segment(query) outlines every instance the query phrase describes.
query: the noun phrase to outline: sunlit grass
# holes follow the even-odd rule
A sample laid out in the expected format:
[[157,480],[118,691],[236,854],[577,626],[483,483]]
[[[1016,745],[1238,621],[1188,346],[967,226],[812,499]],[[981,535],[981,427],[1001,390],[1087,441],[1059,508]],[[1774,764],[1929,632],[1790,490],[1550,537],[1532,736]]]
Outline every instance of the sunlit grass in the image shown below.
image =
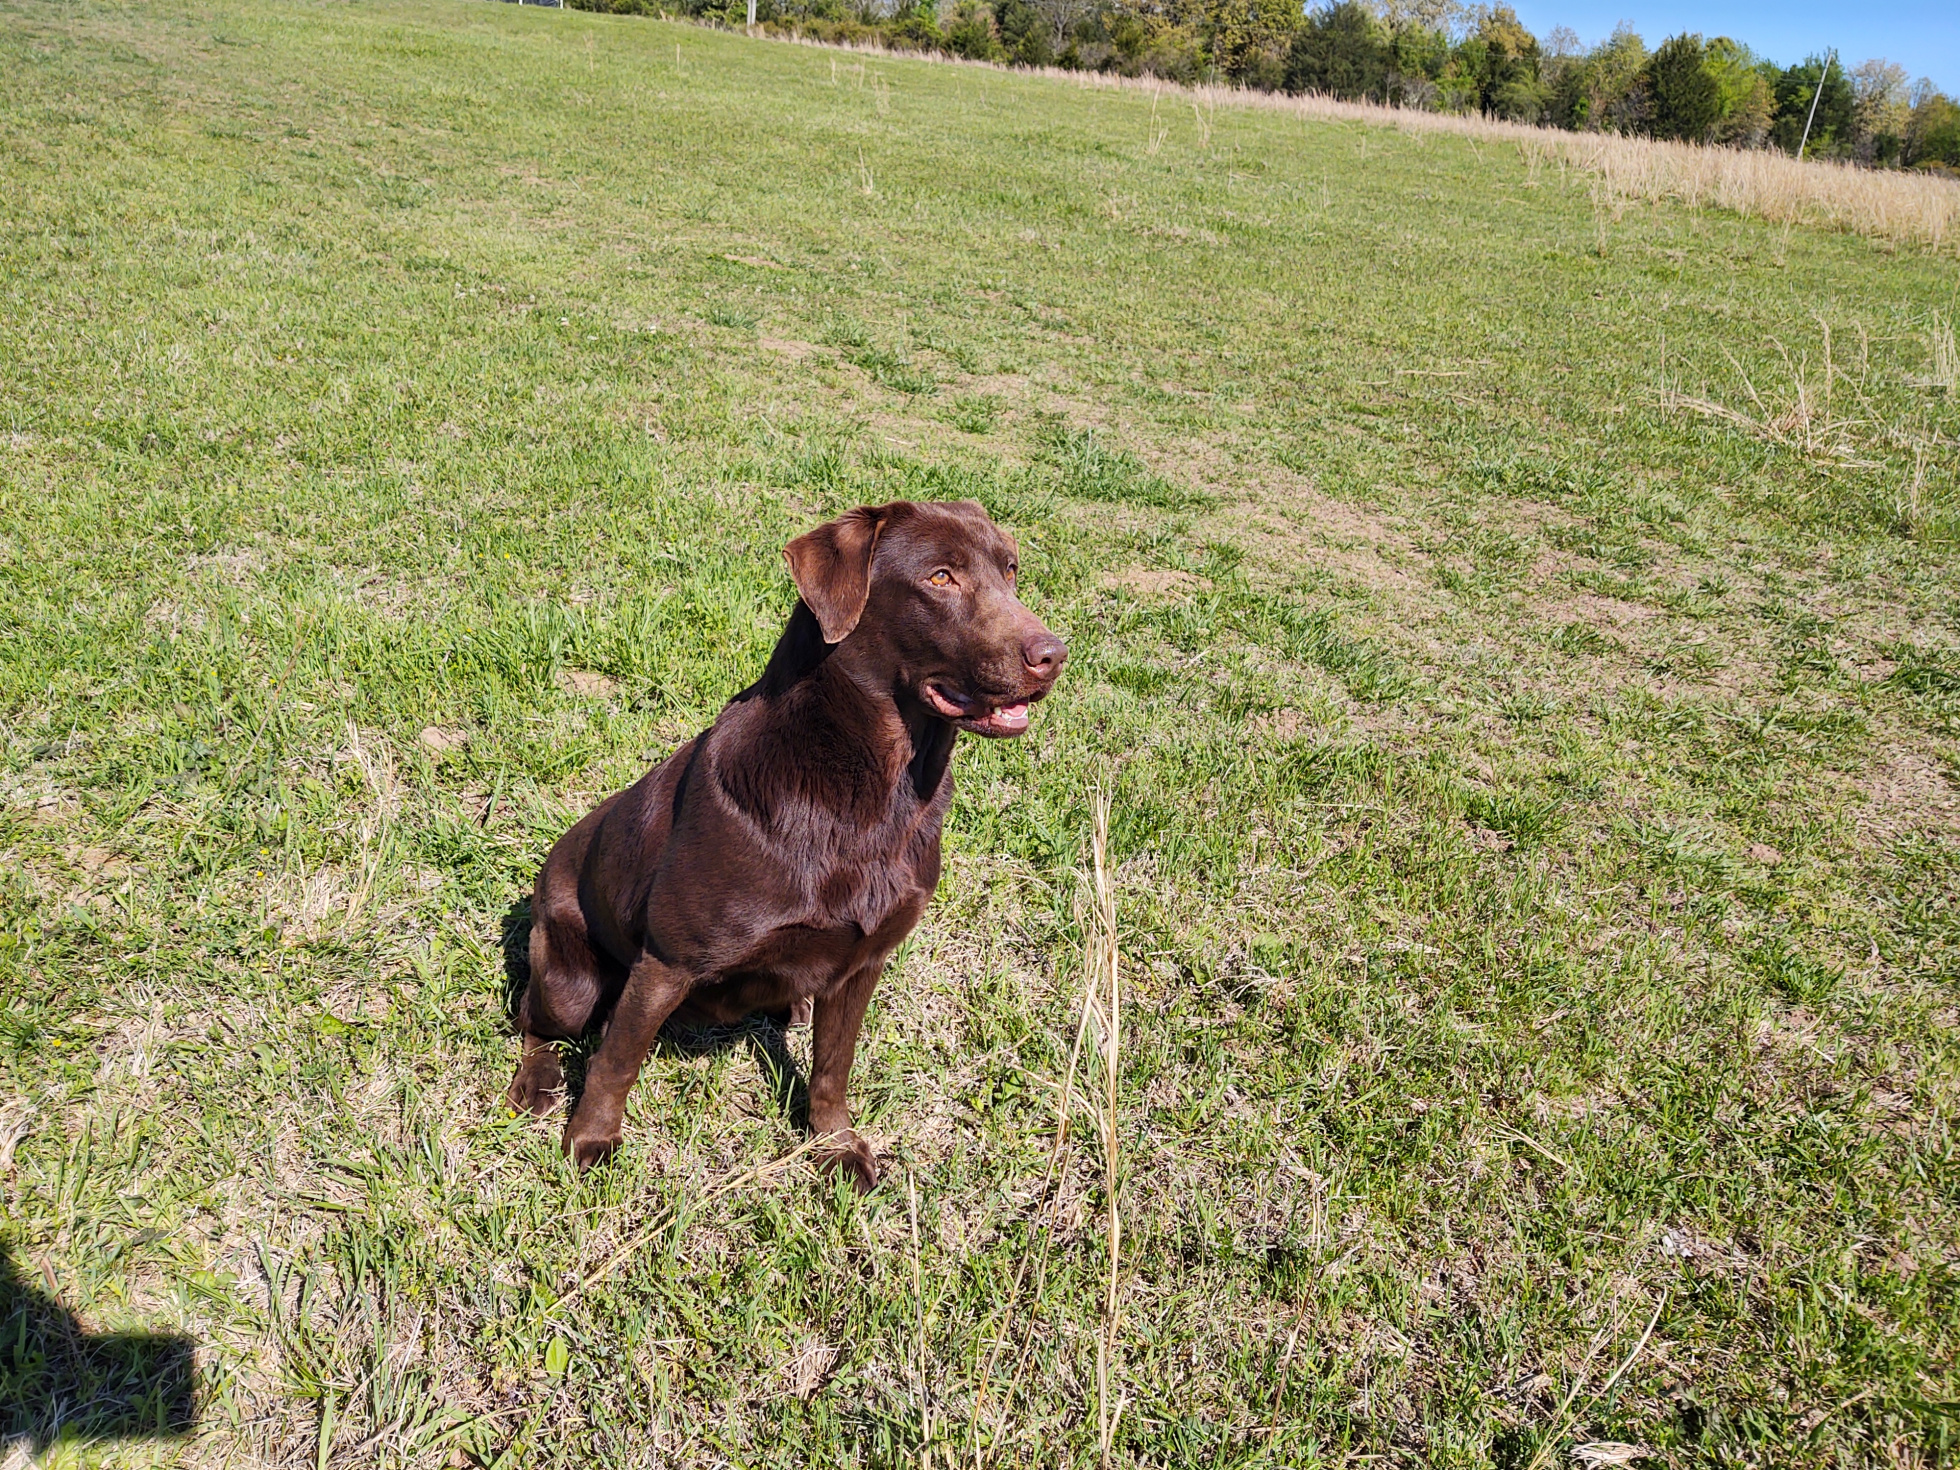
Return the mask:
[[[200,1423],[188,1440],[144,1438],[0,1330],[0,1433],[24,1443],[68,1423],[74,1462],[379,1464],[1095,1464],[1269,1465],[1550,1465],[1613,1442],[1670,1465],[1933,1463],[1952,1454],[1957,1318],[1952,1138],[1960,710],[1954,395],[1938,378],[1951,255],[1622,191],[1606,200],[1556,159],[1321,108],[1157,108],[1143,91],[774,45],[688,27],[489,5],[0,4],[0,1235],[14,1276],[77,1313],[78,1331],[180,1333],[198,1344]],[[500,1106],[516,1053],[504,1009],[529,880],[564,825],[703,725],[760,667],[791,602],[780,546],[826,513],[894,497],[977,497],[1021,539],[1027,596],[1072,646],[1069,672],[1024,742],[963,747],[942,893],[873,1003],[853,1094],[894,1182],[863,1202],[806,1168],[775,1034],[664,1044],[635,1093],[617,1165],[576,1178],[542,1125]],[[1122,1033],[1051,1174],[1057,1113],[1083,1009],[1092,794],[1104,788]]]

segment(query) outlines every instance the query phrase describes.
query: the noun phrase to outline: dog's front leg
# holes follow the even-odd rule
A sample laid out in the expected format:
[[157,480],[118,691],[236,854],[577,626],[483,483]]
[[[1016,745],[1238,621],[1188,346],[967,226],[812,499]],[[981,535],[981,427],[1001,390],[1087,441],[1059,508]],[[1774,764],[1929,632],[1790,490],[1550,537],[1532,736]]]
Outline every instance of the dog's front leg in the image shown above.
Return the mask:
[[624,1105],[659,1030],[687,993],[688,977],[644,952],[630,969],[625,986],[607,1024],[601,1045],[588,1064],[584,1091],[564,1131],[563,1149],[582,1170],[604,1160],[621,1144]]
[[847,1171],[861,1192],[868,1192],[876,1185],[881,1170],[869,1145],[854,1132],[846,1101],[847,1086],[864,1013],[883,968],[882,961],[852,973],[814,1006],[809,1113],[811,1131],[822,1140],[816,1157],[827,1169]]

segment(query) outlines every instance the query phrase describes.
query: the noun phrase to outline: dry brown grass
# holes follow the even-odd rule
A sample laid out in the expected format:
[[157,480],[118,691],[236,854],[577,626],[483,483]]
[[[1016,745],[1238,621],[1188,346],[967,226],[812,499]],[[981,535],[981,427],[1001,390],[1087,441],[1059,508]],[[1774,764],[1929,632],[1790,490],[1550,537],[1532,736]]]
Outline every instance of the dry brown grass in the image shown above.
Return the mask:
[[1956,345],[1955,331],[1951,322],[1941,314],[1935,313],[1927,334],[1931,373],[1917,381],[1919,386],[1951,393],[1960,388],[1960,345]]
[[[1189,89],[1205,105],[1250,107],[1312,117],[1516,143],[1531,169],[1549,161],[1577,171],[1594,182],[1601,202],[1616,208],[1631,202],[1677,201],[1691,208],[1715,207],[1784,224],[1820,226],[1899,243],[1951,250],[1960,244],[1960,184],[1936,175],[1861,168],[1836,162],[1796,159],[1775,151],[1734,149],[1605,134],[1577,133],[1474,116],[1442,114],[1313,96],[1292,96],[1212,86]],[[1162,81],[1057,72],[1083,85],[1164,88]]]
[[1862,360],[1851,372],[1837,359],[1828,324],[1821,321],[1821,365],[1813,365],[1809,353],[1792,354],[1781,342],[1775,343],[1790,382],[1787,394],[1772,388],[1761,389],[1731,353],[1729,359],[1750,406],[1744,408],[1666,387],[1662,391],[1663,404],[1733,425],[1764,441],[1801,454],[1821,464],[1876,469],[1876,462],[1859,457],[1862,444],[1879,436],[1886,426],[1863,389],[1868,370]]
[[[1222,106],[1286,113],[1302,117],[1514,143],[1532,171],[1549,162],[1589,179],[1601,204],[1614,210],[1634,202],[1676,201],[1691,208],[1718,208],[1787,225],[1818,226],[1891,242],[1948,251],[1960,248],[1960,183],[1934,174],[1869,168],[1813,159],[1801,161],[1779,152],[1718,147],[1607,134],[1573,132],[1470,115],[1442,114],[1314,95],[1298,96],[1214,85],[1185,86],[1159,79],[1047,68],[1039,73],[1082,86],[1177,96],[1192,107],[1203,147],[1209,147],[1213,110]],[[869,54],[900,55],[875,46],[823,42],[798,36],[787,39]],[[993,63],[920,56],[950,64],[1005,70]],[[1151,154],[1164,142],[1153,113]]]
[[1119,1300],[1122,1224],[1119,1202],[1120,1154],[1121,995],[1120,959],[1113,874],[1108,859],[1110,794],[1106,784],[1095,791],[1092,809],[1092,884],[1089,913],[1085,917],[1085,1006],[1100,1032],[1103,1069],[1103,1108],[1099,1116],[1104,1160],[1104,1194],[1108,1254],[1103,1329],[1096,1358],[1098,1431],[1101,1464],[1111,1463],[1113,1440],[1128,1398],[1119,1392],[1111,1403],[1111,1375],[1121,1320]]

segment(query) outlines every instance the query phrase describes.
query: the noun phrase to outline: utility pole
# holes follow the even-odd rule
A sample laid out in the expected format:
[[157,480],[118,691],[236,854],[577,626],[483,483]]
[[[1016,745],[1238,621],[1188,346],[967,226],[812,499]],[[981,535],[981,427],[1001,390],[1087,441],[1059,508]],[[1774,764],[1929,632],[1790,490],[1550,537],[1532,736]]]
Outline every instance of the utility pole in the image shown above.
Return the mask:
[[[1825,82],[1832,63],[1835,57],[1835,49],[1827,50],[1827,56],[1806,122],[1797,158],[1801,161]],[[755,0],[750,0],[751,16],[752,18]]]
[[758,0],[748,0],[747,7],[747,27],[752,30],[757,22],[757,6]]

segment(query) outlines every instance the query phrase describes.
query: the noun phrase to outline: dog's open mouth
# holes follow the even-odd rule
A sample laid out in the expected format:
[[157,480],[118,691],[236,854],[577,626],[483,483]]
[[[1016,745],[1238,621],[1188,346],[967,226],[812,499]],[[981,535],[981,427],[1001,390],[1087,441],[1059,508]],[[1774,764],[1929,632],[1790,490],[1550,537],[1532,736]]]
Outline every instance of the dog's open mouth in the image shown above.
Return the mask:
[[1011,703],[992,705],[962,694],[938,683],[927,683],[924,688],[926,699],[935,712],[965,729],[984,736],[1009,737],[1025,733],[1029,726],[1030,699],[1024,699]]

